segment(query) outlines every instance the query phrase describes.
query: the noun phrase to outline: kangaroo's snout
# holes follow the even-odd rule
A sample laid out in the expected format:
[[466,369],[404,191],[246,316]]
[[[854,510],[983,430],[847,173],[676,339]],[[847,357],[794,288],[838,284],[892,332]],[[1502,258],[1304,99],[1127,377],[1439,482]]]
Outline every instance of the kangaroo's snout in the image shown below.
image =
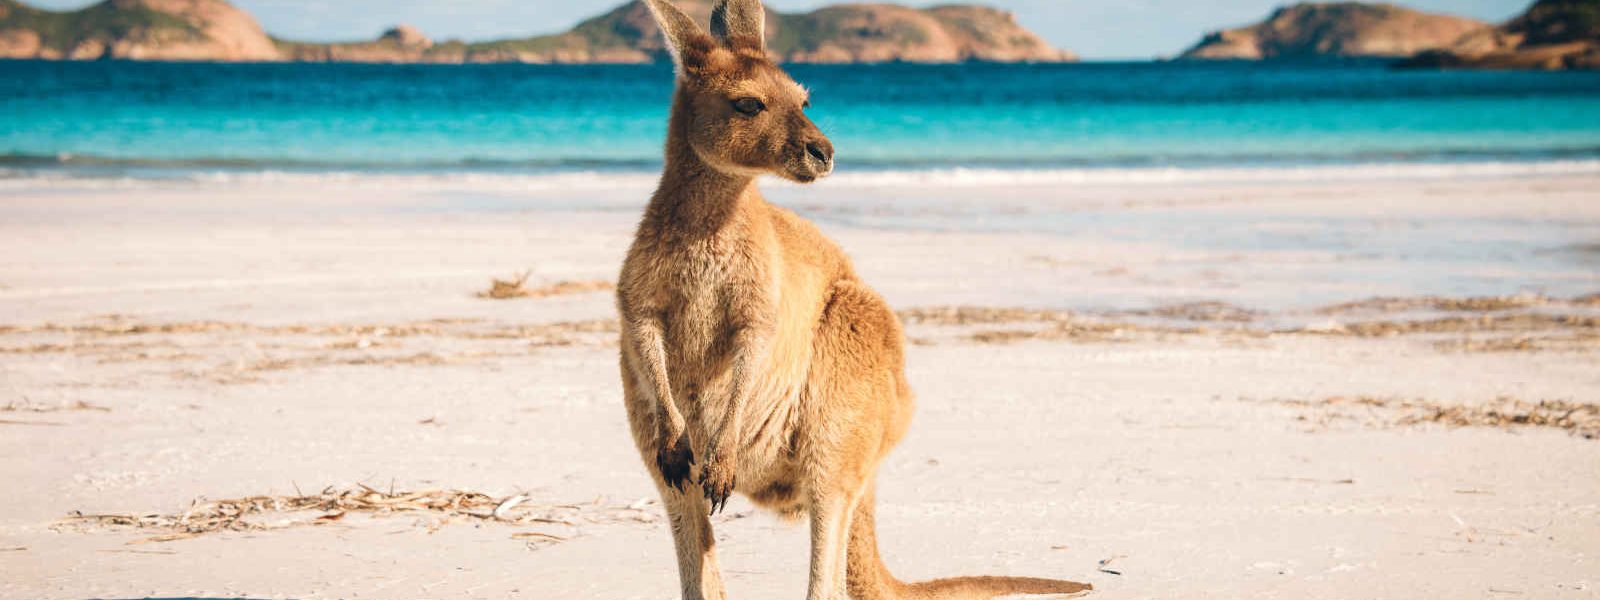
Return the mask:
[[831,142],[825,139],[821,139],[807,144],[806,147],[809,157],[819,165],[830,170],[833,162],[833,148]]
[[832,173],[834,166],[834,148],[832,144],[827,138],[819,136],[803,143],[803,154],[800,158],[799,164],[792,168],[789,177],[802,183],[809,183],[827,176]]

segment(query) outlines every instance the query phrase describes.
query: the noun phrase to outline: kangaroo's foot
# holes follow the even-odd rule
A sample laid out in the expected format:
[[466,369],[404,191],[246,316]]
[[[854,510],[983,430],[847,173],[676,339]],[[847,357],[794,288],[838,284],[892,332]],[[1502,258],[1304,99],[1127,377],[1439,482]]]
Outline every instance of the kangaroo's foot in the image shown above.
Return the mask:
[[669,486],[679,491],[683,491],[690,475],[695,459],[686,434],[681,434],[673,441],[662,445],[657,451],[656,462],[664,482]]
[[736,463],[731,453],[714,447],[708,450],[708,456],[701,470],[699,480],[709,507],[710,514],[715,514],[723,510],[735,487]]

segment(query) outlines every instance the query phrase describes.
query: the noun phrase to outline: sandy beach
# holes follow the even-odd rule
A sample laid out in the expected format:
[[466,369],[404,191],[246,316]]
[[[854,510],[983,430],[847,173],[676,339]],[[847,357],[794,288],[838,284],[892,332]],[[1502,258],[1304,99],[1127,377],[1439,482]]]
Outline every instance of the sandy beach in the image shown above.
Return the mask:
[[[919,412],[908,438],[880,471],[878,520],[887,563],[904,580],[968,574],[1036,575],[1093,582],[1097,598],[1593,598],[1600,584],[1600,177],[1593,168],[1564,173],[1465,177],[1337,177],[1255,181],[965,183],[846,178],[811,189],[772,184],[768,197],[818,222],[903,316]],[[9,180],[0,189],[0,470],[0,597],[65,599],[151,597],[676,599],[676,569],[661,509],[628,435],[620,398],[611,284],[651,182],[649,177],[440,178],[370,175],[355,178],[245,177],[212,182]],[[799,597],[805,586],[806,530],[759,512],[740,497],[714,522],[730,595],[740,598]],[[527,271],[526,297],[484,299],[491,282]]]

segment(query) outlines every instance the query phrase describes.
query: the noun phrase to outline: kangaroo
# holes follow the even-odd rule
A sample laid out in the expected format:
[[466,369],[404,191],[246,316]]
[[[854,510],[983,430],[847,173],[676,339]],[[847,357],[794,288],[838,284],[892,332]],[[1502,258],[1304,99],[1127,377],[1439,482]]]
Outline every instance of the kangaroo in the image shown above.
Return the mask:
[[771,61],[765,46],[764,9],[759,0],[720,0],[713,9],[709,34],[668,0],[645,0],[665,37],[677,72],[665,152],[665,169],[624,262],[616,296],[622,324],[621,375],[631,432],[669,514],[685,600],[720,600],[726,597],[718,570],[710,519],[735,491],[786,517],[810,516],[809,600],[837,600],[847,591],[856,600],[982,598],[1018,594],[1080,594],[1091,585],[1034,578],[968,577],[909,584],[894,579],[879,558],[874,523],[875,473],[884,456],[905,435],[915,404],[904,374],[902,327],[884,300],[860,280],[843,251],[804,218],[765,202],[754,184],[758,176],[770,174],[807,184],[832,173],[834,146],[807,116],[808,92]]

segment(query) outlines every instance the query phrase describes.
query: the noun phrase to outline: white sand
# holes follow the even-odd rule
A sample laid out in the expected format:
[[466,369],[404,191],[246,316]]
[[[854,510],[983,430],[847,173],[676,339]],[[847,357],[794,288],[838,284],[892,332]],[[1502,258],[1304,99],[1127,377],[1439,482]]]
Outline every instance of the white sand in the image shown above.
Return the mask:
[[[0,598],[174,597],[375,597],[676,598],[676,573],[664,524],[611,519],[551,530],[573,539],[533,551],[511,535],[531,528],[462,521],[427,532],[428,516],[350,517],[335,524],[127,545],[162,532],[51,530],[68,512],[181,513],[195,497],[218,499],[365,483],[379,489],[459,488],[532,497],[531,503],[627,505],[654,495],[625,431],[610,334],[571,334],[571,345],[478,335],[522,326],[608,318],[613,310],[606,292],[501,302],[472,297],[492,278],[532,267],[537,283],[612,277],[644,191],[635,184],[604,190],[267,182],[203,185],[17,186],[0,193],[0,326],[187,324],[184,331],[109,335],[88,330],[0,331],[0,441]],[[1008,344],[979,344],[963,334],[1028,326],[991,322],[966,329],[912,325],[909,376],[921,399],[912,434],[881,471],[879,522],[888,562],[906,580],[958,574],[1029,574],[1093,582],[1099,598],[1592,598],[1600,587],[1600,442],[1557,429],[1400,425],[1384,409],[1355,409],[1351,419],[1275,401],[1361,396],[1473,406],[1499,397],[1600,403],[1600,352],[1589,330],[1531,332],[1562,341],[1536,351],[1454,352],[1435,346],[1460,334],[1363,338],[1306,335],[1128,334],[1120,341],[1039,338]],[[1255,329],[1386,317],[1313,314],[1314,306],[1381,295],[1542,292],[1559,297],[1600,290],[1600,176],[1541,179],[1017,190],[777,189],[770,195],[819,219],[898,308],[952,305],[1130,309],[1209,299],[1268,310]],[[805,534],[737,500],[717,525],[726,578],[736,598],[798,597],[804,590]],[[449,318],[434,334],[385,336],[364,330],[308,332],[271,326],[398,325]],[[1010,207],[1067,223],[1065,231],[983,231]],[[1350,250],[1296,250],[1295,239],[1354,238]],[[1228,245],[1237,233],[1288,232],[1273,245]],[[1494,247],[1479,260],[1458,261],[1458,244]],[[83,402],[108,409],[42,412]],[[995,203],[975,210],[961,199],[987,196]],[[1392,247],[1363,259],[1362,247]]]

